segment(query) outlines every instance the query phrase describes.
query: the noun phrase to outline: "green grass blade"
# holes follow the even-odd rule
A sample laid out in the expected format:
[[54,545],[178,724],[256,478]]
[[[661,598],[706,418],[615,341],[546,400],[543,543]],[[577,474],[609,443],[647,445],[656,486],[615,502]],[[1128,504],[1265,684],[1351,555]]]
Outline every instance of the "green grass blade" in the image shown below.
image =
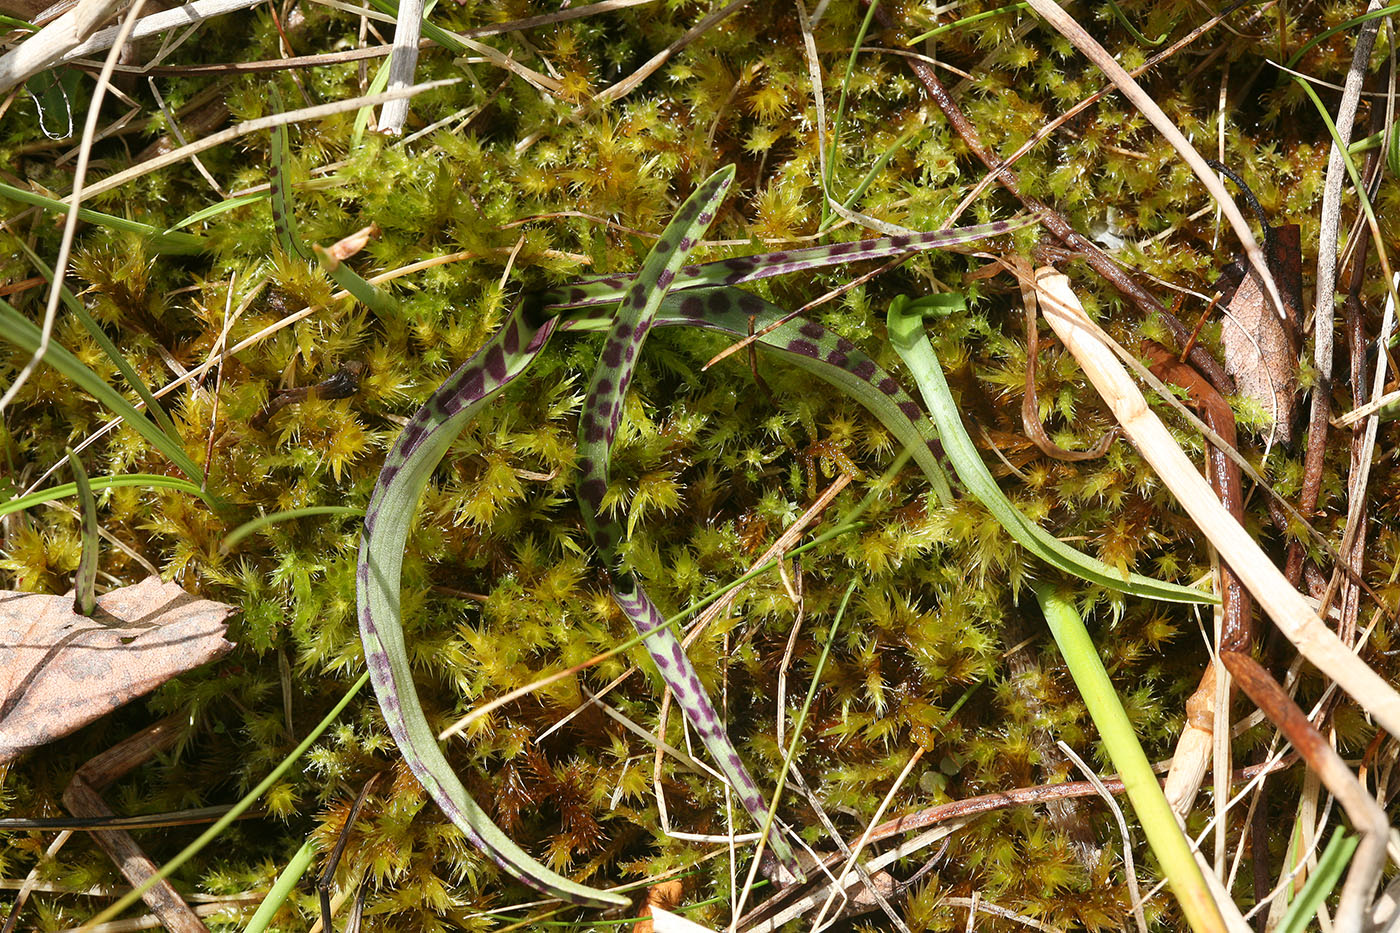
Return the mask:
[[397,303],[389,293],[367,281],[345,263],[331,255],[329,251],[317,244],[312,244],[312,250],[320,266],[338,285],[371,310],[382,316],[393,314],[397,309]]
[[1334,831],[1319,861],[1316,869],[1307,880],[1297,898],[1293,901],[1278,928],[1276,933],[1304,933],[1310,923],[1317,915],[1320,907],[1338,884],[1360,840],[1359,836],[1348,834],[1340,828]]
[[[871,3],[866,12],[849,55],[843,79],[826,160],[826,167],[823,190],[827,192],[831,192],[840,136],[844,123],[849,87],[858,55],[878,7],[878,3]],[[822,206],[823,216],[818,231],[825,230],[834,220],[836,216],[831,210],[829,204],[824,201]],[[849,207],[851,199],[844,206]]]
[[[91,489],[96,490],[115,488],[138,487],[166,488],[193,494],[201,497],[212,507],[218,504],[197,484],[190,481],[158,474],[124,474],[115,476],[100,477],[89,480]],[[75,495],[78,491],[75,482],[41,489],[27,495],[0,502],[0,518],[50,501]]]
[[[79,219],[110,229],[137,234],[150,239],[157,252],[174,255],[200,254],[210,247],[205,238],[192,234],[162,230],[152,225],[80,207],[78,213]],[[47,210],[63,213],[68,212],[68,205],[56,199],[0,182],[0,196]]]
[[316,851],[316,845],[308,838],[280,873],[244,929],[244,933],[265,933],[278,911],[295,889],[301,878],[312,864]]
[[[922,125],[914,125],[904,132],[888,147],[880,155],[863,178],[842,203],[842,207],[848,210],[852,209],[894,155],[898,153],[907,142],[924,131]],[[819,232],[824,231],[838,219],[839,215],[832,213],[826,216],[818,227]]]
[[271,196],[270,189],[232,197],[216,203],[193,213],[171,225],[165,232],[170,233],[191,225],[201,222],[243,206],[267,199]]
[[[202,477],[202,471],[175,439],[170,437],[95,373],[59,344],[50,342],[44,360],[91,395],[111,411],[122,418],[154,447],[163,454],[183,473],[192,480]],[[0,337],[32,354],[39,348],[41,337],[40,329],[7,303],[0,300]]]
[[1034,589],[1052,633],[1113,764],[1125,786],[1127,795],[1192,931],[1225,931],[1224,921],[1191,850],[1190,844],[1181,830],[1086,629],[1074,606],[1048,586],[1042,585]]
[[947,32],[955,30],[989,18],[995,17],[1011,11],[1030,8],[1028,2],[1018,2],[1004,6],[964,17],[952,22],[941,25],[908,40],[906,46],[913,46]]
[[[83,303],[65,286],[60,286],[60,297],[64,304],[86,329],[104,353],[145,403],[148,411],[167,435],[178,442],[179,433],[173,422],[150,388],[116,345],[86,309]],[[21,247],[31,261],[52,286],[54,270],[23,241],[19,241]]]
[[77,453],[70,447],[65,450],[74,479],[74,484],[79,502],[79,511],[82,523],[82,540],[79,564],[74,576],[75,611],[84,616],[91,616],[96,608],[95,588],[99,545],[96,506],[86,471]]
[[1001,490],[980,457],[961,420],[960,412],[947,384],[936,355],[924,331],[923,310],[928,304],[900,298],[891,303],[887,317],[888,333],[892,345],[911,372],[937,426],[945,452],[966,489],[981,502],[1010,535],[1047,564],[1096,584],[1139,597],[1179,602],[1208,603],[1216,599],[1209,593],[1136,574],[1125,574],[1065,544],[1025,517]]
[[362,508],[339,506],[319,506],[283,511],[261,516],[244,523],[228,533],[219,546],[220,553],[228,553],[241,541],[268,526],[309,516],[324,515],[360,516],[366,511]]
[[[269,181],[272,204],[271,205],[275,236],[283,252],[289,257],[311,262],[313,258],[300,235],[296,222],[295,207],[290,194],[288,176],[290,169],[288,131],[284,124],[272,127],[270,134]],[[280,96],[273,94],[274,105],[280,108]]]
[[1287,68],[1295,68],[1304,56],[1315,47],[1337,34],[1348,31],[1367,20],[1385,17],[1400,12],[1400,4],[1394,4],[1364,13],[1326,30],[1315,36],[1301,46],[1291,55],[1286,64]]
[[148,878],[84,924],[83,930],[91,929],[115,917],[137,902],[143,894],[160,880],[167,878],[217,838],[274,785],[335,721],[368,681],[369,673],[360,676],[336,705],[310,732],[300,744],[257,785],[216,822]]

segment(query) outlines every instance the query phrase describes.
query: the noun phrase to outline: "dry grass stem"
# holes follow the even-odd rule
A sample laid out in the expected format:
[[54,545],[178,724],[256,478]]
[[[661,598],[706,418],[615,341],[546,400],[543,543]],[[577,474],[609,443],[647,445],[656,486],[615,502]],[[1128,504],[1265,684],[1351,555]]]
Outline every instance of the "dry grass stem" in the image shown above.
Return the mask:
[[1109,346],[1107,337],[1085,314],[1066,277],[1051,267],[1037,270],[1037,286],[1046,318],[1083,368],[1135,444],[1200,529],[1234,569],[1263,608],[1304,657],[1334,680],[1389,731],[1400,735],[1400,694],[1347,648],[1323,622],[1242,527],[1225,510],[1209,486],[1154,413]]

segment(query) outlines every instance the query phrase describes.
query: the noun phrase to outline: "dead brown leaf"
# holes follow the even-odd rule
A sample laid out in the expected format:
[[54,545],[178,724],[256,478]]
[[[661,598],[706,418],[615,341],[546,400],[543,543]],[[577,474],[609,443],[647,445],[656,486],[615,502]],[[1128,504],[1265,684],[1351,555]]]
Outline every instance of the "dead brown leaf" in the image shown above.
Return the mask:
[[156,687],[175,676],[225,654],[234,646],[223,638],[227,617],[235,607],[193,596],[177,586],[150,577],[140,583],[109,592],[97,599],[98,611],[90,618],[75,613],[72,597],[0,591],[0,763],[71,732]]
[[1271,305],[1259,276],[1238,258],[1216,284],[1226,308],[1222,331],[1225,369],[1234,379],[1239,393],[1258,402],[1271,416],[1275,439],[1286,445],[1292,444],[1298,391],[1299,326],[1301,307],[1301,258],[1299,226],[1292,224],[1266,229],[1264,250],[1268,267],[1280,289],[1287,320],[1281,319]]
[[653,917],[653,910],[666,911],[680,903],[683,893],[683,885],[679,879],[670,879],[653,885],[648,888],[646,904],[642,908],[640,915],[642,919],[634,926],[634,933],[654,933]]

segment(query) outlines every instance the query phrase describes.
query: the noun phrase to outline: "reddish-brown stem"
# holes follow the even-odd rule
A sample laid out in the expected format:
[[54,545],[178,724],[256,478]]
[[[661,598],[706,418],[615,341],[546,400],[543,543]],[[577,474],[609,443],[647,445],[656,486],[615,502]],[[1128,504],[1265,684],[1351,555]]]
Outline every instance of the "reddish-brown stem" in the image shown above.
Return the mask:
[[[1236,426],[1233,413],[1224,398],[1193,367],[1179,361],[1171,351],[1156,342],[1144,342],[1143,352],[1151,364],[1151,371],[1165,382],[1186,389],[1190,403],[1197,408],[1206,424],[1223,440],[1232,447],[1236,446]],[[1252,638],[1252,598],[1232,569],[1222,560],[1221,565],[1221,595],[1224,623],[1220,640],[1220,650],[1248,651]],[[1213,444],[1206,444],[1207,477],[1225,507],[1236,520],[1243,522],[1244,512],[1241,475],[1238,465]]]
[[[1088,781],[1080,781],[1015,789],[966,799],[936,806],[885,822],[872,830],[868,841],[872,843],[896,835],[932,826],[950,820],[998,810],[1013,806],[1041,805],[1049,801],[1097,796],[1098,792]],[[1257,764],[1235,771],[1231,778],[1236,784],[1250,781],[1262,773],[1279,770],[1292,764],[1297,756],[1289,755],[1270,765]],[[1115,795],[1125,793],[1124,783],[1115,777],[1101,781]]]

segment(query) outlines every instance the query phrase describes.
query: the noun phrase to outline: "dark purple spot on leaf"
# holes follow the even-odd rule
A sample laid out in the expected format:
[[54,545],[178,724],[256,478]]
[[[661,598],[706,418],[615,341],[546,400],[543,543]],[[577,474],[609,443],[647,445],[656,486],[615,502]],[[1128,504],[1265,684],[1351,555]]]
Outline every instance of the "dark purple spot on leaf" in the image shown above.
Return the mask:
[[488,352],[486,360],[486,373],[495,382],[499,384],[505,380],[507,372],[504,352],[499,344],[492,346]]
[[815,358],[819,356],[818,348],[815,344],[808,341],[800,340],[796,340],[788,344],[787,349],[792,352],[805,356]]
[[857,363],[852,369],[853,374],[860,378],[868,380],[873,376],[876,368],[874,362],[868,359],[864,359]]
[[801,325],[799,332],[804,336],[816,340],[824,336],[825,332],[825,328],[814,322],[809,321]]
[[879,382],[878,387],[881,392],[887,395],[894,395],[900,392],[900,388],[897,382],[891,377],[886,377]]

